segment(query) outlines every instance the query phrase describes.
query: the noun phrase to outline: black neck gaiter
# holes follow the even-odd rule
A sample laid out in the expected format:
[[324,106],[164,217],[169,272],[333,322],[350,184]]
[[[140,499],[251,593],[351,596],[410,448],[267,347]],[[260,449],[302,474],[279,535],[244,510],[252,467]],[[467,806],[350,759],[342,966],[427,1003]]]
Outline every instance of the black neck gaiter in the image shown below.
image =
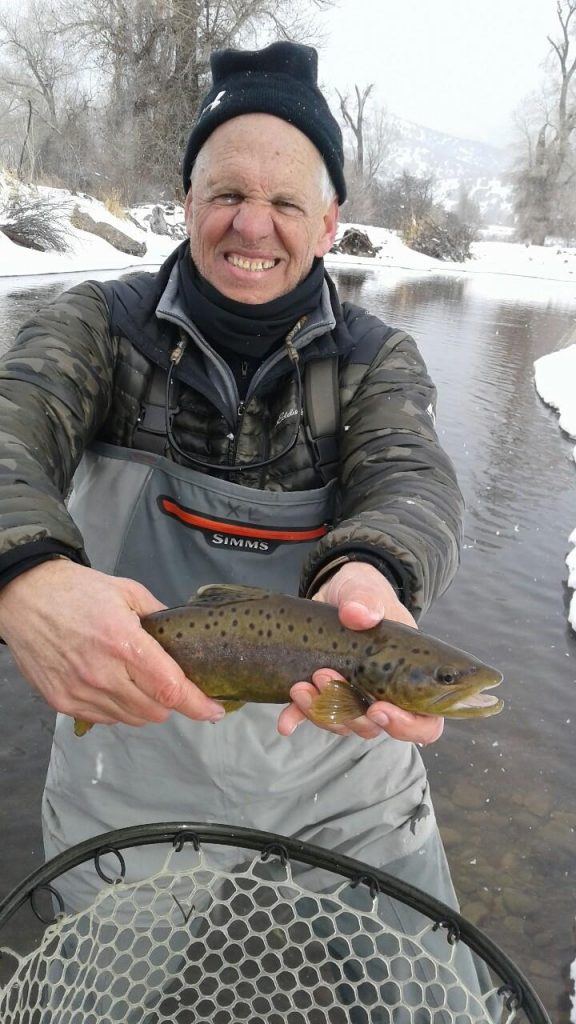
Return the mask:
[[249,359],[262,360],[285,339],[291,329],[301,317],[314,311],[320,303],[324,277],[324,267],[322,259],[316,259],[308,276],[289,293],[269,302],[260,304],[245,304],[227,298],[206,281],[198,272],[186,247],[179,259],[179,274],[182,296],[189,315],[202,334],[222,355],[226,356],[225,349]]

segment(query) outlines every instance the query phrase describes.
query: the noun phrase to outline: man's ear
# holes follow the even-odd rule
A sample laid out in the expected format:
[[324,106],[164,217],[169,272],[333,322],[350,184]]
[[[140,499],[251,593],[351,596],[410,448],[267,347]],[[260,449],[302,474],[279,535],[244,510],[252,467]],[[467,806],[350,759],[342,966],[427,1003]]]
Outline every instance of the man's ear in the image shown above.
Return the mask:
[[192,188],[191,185],[186,196],[184,207],[185,226],[188,234],[190,234],[190,228],[192,220],[192,203],[193,199]]
[[338,199],[334,197],[324,215],[323,220],[323,225],[324,229],[319,239],[315,252],[315,257],[322,257],[329,251],[333,244],[335,239],[338,226],[339,216],[339,208]]

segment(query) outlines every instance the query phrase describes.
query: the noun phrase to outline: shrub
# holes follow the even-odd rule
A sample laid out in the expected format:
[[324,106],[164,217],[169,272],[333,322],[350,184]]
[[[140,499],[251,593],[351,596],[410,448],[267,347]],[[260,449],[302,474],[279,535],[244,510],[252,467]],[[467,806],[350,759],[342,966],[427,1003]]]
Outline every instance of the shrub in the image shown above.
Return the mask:
[[39,251],[49,251],[66,252],[69,247],[67,240],[69,231],[64,219],[61,202],[57,197],[31,192],[27,194],[20,190],[12,189],[0,208],[0,229],[14,244]]
[[465,223],[455,214],[436,207],[429,214],[413,221],[403,229],[402,238],[405,244],[416,251],[440,260],[462,262],[472,258],[471,245],[477,235],[475,229]]
[[122,220],[128,220],[129,217],[121,201],[119,191],[115,191],[103,199],[105,208],[113,215]]

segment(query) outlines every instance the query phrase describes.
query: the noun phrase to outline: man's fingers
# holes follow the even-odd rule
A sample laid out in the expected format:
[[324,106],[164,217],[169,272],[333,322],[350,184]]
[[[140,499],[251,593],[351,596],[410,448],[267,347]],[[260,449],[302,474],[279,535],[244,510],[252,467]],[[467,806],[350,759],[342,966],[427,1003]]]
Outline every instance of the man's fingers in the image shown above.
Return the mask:
[[[221,704],[206,696],[183,672],[157,641],[142,629],[140,642],[134,646],[130,675],[138,690],[157,707],[171,711],[176,711],[192,719],[213,721],[223,717],[225,712]],[[144,708],[143,701],[140,707]]]
[[415,627],[415,620],[409,611],[400,601],[391,583],[374,567],[365,563],[351,562],[339,569],[319,590],[313,598],[337,606],[342,624],[348,628],[362,630],[374,626],[385,617]]
[[394,738],[424,745],[434,742],[441,737],[444,727],[444,719],[440,716],[431,716],[412,713],[388,703],[380,701],[371,705],[367,712],[367,716],[372,723],[385,729],[388,734]]

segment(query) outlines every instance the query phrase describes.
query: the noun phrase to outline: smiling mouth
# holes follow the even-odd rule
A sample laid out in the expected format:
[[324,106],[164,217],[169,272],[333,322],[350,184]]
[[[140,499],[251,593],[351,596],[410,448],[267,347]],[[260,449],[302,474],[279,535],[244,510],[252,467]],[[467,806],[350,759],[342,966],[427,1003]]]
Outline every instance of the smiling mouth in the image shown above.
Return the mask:
[[232,265],[240,269],[253,272],[260,272],[272,269],[276,266],[279,261],[274,259],[251,259],[235,254],[231,253],[226,255],[226,260]]

